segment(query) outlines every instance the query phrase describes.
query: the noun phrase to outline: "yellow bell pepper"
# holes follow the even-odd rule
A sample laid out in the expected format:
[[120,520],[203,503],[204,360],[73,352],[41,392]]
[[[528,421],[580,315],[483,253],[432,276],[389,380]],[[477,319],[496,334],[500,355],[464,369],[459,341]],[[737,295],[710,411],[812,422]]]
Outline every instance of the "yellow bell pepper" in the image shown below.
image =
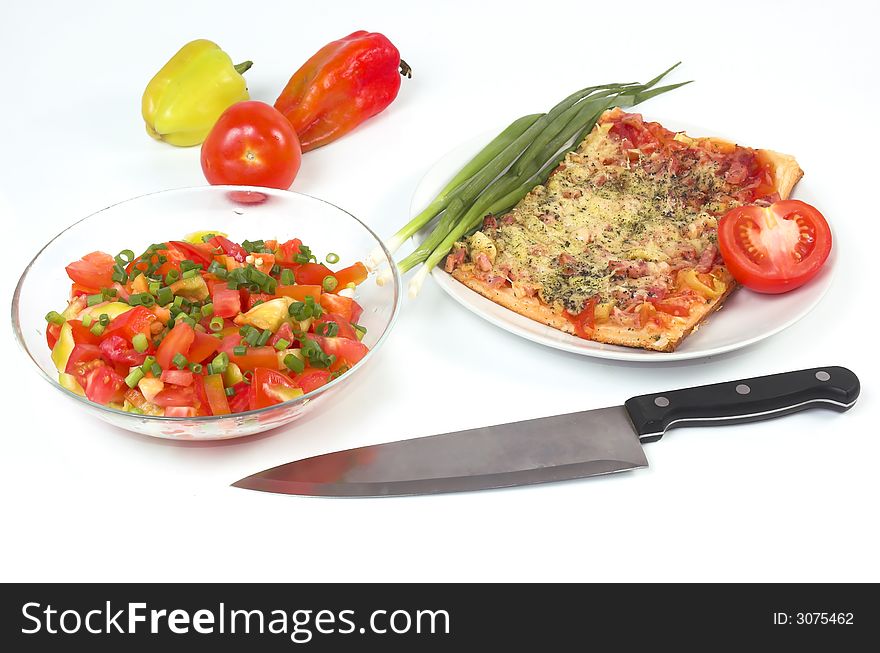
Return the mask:
[[248,61],[238,65],[233,65],[231,58],[211,41],[200,39],[186,44],[169,60],[147,85],[142,98],[142,113],[147,132],[151,137],[178,146],[191,146],[201,144],[222,113],[233,104],[250,98],[242,73],[251,67],[252,62]]

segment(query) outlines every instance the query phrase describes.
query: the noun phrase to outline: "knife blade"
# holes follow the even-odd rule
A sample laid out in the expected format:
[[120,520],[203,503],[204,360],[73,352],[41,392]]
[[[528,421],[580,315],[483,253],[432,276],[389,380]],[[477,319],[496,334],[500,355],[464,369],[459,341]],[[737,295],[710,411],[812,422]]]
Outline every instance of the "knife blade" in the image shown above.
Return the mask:
[[668,429],[682,426],[731,424],[768,419],[819,406],[842,412],[854,406],[861,388],[856,374],[843,367],[829,366],[638,396],[628,399],[624,405],[516,422],[351,449],[312,457],[274,467],[234,482],[233,487],[303,496],[376,497],[427,494],[487,489],[575,479],[638,469],[649,465],[641,445],[661,439]]

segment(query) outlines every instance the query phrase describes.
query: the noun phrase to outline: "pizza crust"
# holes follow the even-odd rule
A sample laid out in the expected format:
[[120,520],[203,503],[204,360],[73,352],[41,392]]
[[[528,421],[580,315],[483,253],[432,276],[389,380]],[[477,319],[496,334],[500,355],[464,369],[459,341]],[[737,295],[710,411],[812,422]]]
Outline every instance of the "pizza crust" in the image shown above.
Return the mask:
[[[688,317],[671,317],[671,325],[664,329],[648,327],[637,329],[618,325],[608,322],[597,324],[589,340],[607,344],[640,348],[662,352],[671,352],[711,314],[721,308],[724,301],[738,287],[726,268],[716,268],[715,273],[721,273],[721,278],[726,284],[726,289],[721,296],[704,304],[693,306]],[[491,286],[476,276],[474,264],[466,263],[451,272],[454,278],[491,301],[528,318],[572,335],[576,335],[572,322],[565,317],[564,309],[549,306],[535,297],[517,297],[510,286],[499,287]]]

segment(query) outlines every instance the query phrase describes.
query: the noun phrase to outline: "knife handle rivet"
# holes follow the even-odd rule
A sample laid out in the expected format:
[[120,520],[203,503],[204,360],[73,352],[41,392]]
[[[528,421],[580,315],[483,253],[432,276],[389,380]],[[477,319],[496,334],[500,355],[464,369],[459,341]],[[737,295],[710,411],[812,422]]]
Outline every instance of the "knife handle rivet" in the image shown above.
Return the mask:
[[815,376],[817,380],[822,381],[828,381],[830,378],[830,374],[827,372],[823,370],[824,371],[820,371],[816,372]]
[[665,407],[669,406],[670,402],[668,398],[663,396],[659,396],[654,399],[655,405],[659,407]]
[[751,389],[748,385],[744,384],[738,384],[735,389],[738,394],[742,395],[746,395],[750,393]]

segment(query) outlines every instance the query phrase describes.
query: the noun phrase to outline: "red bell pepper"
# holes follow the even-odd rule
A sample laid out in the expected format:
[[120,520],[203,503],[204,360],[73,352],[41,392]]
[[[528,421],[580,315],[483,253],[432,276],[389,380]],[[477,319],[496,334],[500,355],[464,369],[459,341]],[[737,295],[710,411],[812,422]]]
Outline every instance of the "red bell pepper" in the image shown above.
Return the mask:
[[294,73],[274,105],[292,124],[300,140],[303,152],[317,148],[339,138],[369,118],[385,109],[397,96],[401,84],[400,75],[411,77],[411,69],[400,57],[398,49],[382,34],[357,31],[341,39],[330,43],[322,48]]

